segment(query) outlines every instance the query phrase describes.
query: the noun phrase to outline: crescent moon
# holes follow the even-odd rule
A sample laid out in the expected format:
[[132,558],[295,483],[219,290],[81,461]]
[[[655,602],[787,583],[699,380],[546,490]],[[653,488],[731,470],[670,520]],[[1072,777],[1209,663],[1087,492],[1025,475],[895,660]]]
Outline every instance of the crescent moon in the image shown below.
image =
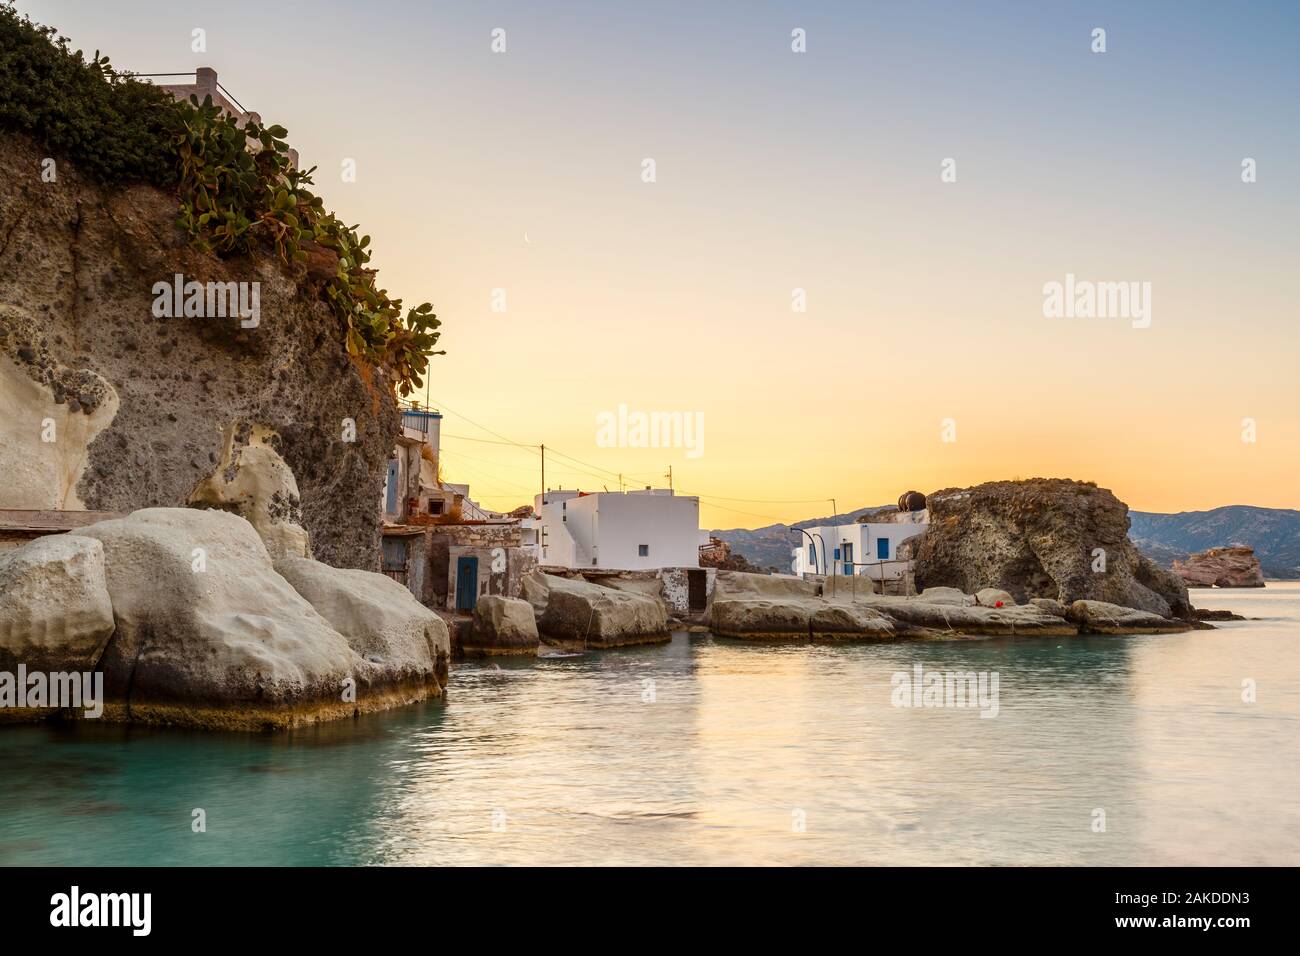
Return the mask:
[[533,244],[529,237],[527,232],[525,232],[523,237],[526,244]]

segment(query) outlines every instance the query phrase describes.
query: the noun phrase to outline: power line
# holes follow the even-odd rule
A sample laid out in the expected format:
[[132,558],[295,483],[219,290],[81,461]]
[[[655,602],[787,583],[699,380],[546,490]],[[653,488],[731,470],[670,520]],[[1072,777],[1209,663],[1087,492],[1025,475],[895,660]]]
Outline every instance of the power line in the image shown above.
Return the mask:
[[529,444],[517,442],[492,429],[487,427],[450,407],[440,400],[433,399],[437,404],[440,409],[444,408],[473,425],[493,435],[508,444],[517,445],[521,447],[537,448],[540,447],[540,443]]
[[[560,470],[566,474],[581,474],[604,481],[606,475],[621,481],[626,478],[662,477],[656,472],[630,473],[611,470],[557,450],[552,445],[546,449],[553,455],[593,471],[585,471],[580,469]],[[488,444],[512,446],[522,448],[539,455],[541,446],[518,442],[464,415],[437,399],[427,399],[436,403],[438,407],[446,410],[494,436],[498,441],[486,439],[444,434],[440,437]],[[704,501],[732,501],[744,503],[807,504],[826,502],[830,498],[806,499],[752,499],[717,496],[693,495]],[[781,519],[774,517],[727,507],[714,503],[713,507],[730,512],[782,523]]]
[[[762,518],[778,524],[786,524],[783,520],[774,516],[758,514],[728,507],[714,503],[711,506],[730,513],[735,513],[753,517]],[[710,499],[704,496],[694,495],[702,501],[710,501]]]
[[539,446],[532,446],[510,441],[496,441],[489,439],[485,439],[441,433],[439,438],[448,438],[481,443],[519,447],[536,452]]
[[[806,499],[755,499],[739,498],[720,496],[707,496],[713,499],[727,501],[736,501],[748,503],[799,503],[803,504],[820,503],[824,503],[831,500],[830,498]],[[698,497],[706,497],[702,495],[695,495]]]

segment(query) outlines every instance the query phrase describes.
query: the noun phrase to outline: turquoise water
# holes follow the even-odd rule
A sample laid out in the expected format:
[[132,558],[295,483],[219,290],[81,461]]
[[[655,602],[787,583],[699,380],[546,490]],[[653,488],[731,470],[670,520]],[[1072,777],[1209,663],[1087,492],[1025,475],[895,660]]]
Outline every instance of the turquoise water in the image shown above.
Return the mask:
[[[1286,583],[1257,592],[1193,591],[1195,603],[1263,618],[1188,634],[843,647],[755,646],[682,633],[667,645],[540,661],[467,664],[454,670],[448,700],[294,735],[249,736],[147,731],[84,722],[70,729],[0,727],[0,864],[1299,864],[1300,837],[1300,585]],[[998,715],[981,719],[978,709],[907,709],[891,705],[891,675],[925,669],[998,673]],[[1257,702],[1242,703],[1242,679],[1256,680]],[[191,832],[193,809],[206,811],[206,833]],[[1096,809],[1105,811],[1105,833],[1092,832]]]

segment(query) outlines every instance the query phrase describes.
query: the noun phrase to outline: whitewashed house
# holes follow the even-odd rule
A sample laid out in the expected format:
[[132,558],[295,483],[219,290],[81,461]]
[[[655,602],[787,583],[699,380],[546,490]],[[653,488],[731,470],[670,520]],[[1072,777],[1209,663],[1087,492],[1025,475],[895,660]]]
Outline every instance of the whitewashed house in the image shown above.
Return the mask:
[[459,520],[489,520],[495,516],[469,497],[469,485],[442,481],[440,477],[440,429],[442,416],[439,411],[414,404],[402,409],[402,429],[388,463],[381,499],[381,511],[384,521],[390,524],[402,524],[420,515],[431,517],[459,515]]
[[646,489],[637,491],[585,493],[577,490],[556,490],[535,496],[535,510],[539,517],[541,565],[580,569],[641,570],[668,568],[698,568],[701,536],[699,525],[699,501],[697,497],[675,495],[671,489]]
[[888,519],[848,524],[810,527],[804,529],[799,546],[792,551],[792,570],[801,577],[810,574],[860,575],[875,581],[894,581],[902,579],[910,569],[910,562],[898,558],[898,548],[904,541],[925,532],[928,521],[928,509],[914,511],[900,511],[882,517],[878,512],[874,517]]

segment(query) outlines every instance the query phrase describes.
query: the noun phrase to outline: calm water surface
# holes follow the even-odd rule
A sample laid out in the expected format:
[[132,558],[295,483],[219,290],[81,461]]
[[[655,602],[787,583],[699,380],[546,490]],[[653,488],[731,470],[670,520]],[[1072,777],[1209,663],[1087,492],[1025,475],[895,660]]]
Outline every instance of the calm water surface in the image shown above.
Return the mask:
[[[468,664],[454,671],[447,701],[294,735],[248,736],[129,730],[85,722],[72,729],[0,728],[0,864],[1300,864],[1300,584],[1275,584],[1260,592],[1194,591],[1197,606],[1229,608],[1258,619],[1188,634],[844,647],[758,646],[681,633],[668,645],[544,661]],[[977,710],[894,708],[890,676],[919,662],[928,670],[998,672],[1000,713],[982,720]],[[193,809],[206,810],[207,833],[191,832]],[[1241,702],[1246,677],[1257,682],[1257,702]],[[1106,832],[1091,829],[1097,808],[1105,811]]]

